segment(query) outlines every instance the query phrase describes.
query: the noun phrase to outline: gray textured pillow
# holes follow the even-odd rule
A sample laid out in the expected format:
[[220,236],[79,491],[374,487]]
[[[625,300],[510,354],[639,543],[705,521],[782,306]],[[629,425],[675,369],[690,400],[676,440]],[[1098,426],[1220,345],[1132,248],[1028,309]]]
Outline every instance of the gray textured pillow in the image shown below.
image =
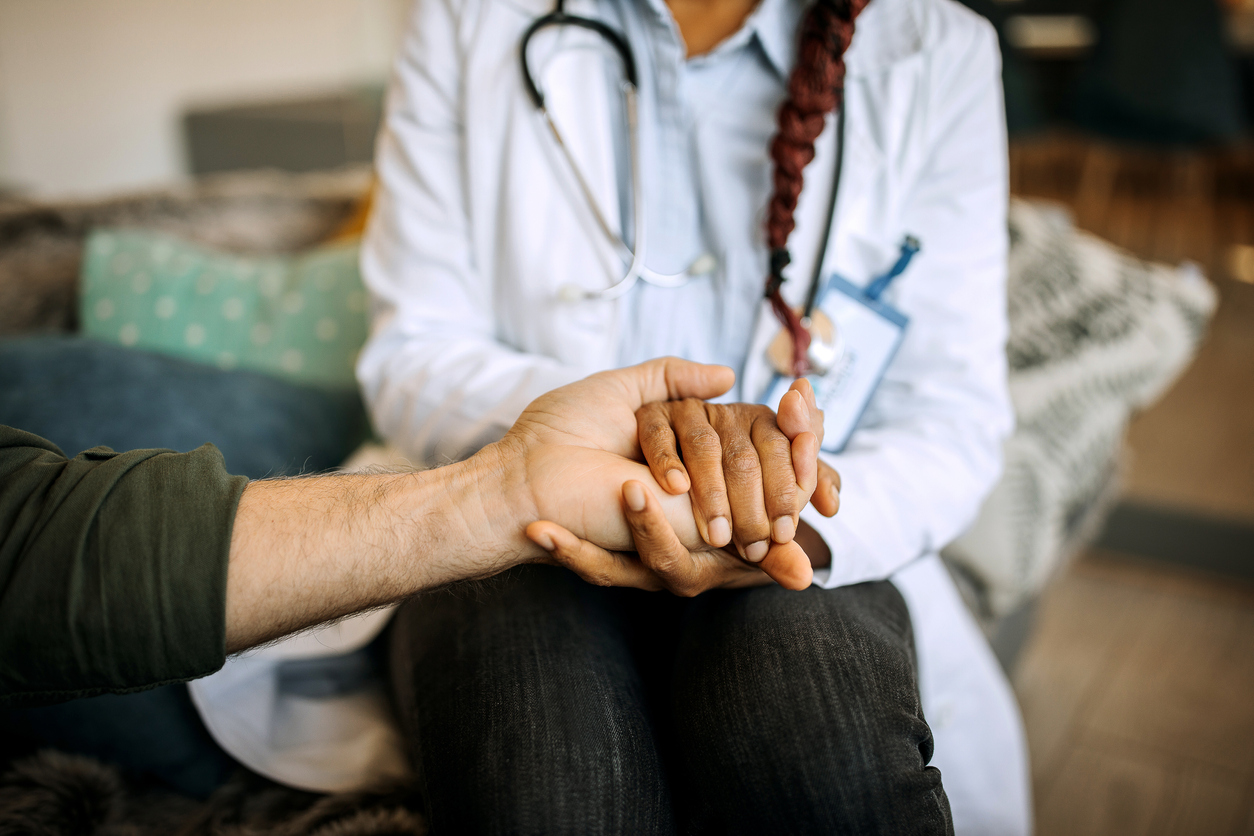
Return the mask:
[[1010,388],[1018,426],[1004,447],[1005,471],[970,530],[944,550],[944,556],[977,582],[986,615],[1001,616],[1041,589],[1055,569],[1096,531],[1116,486],[1122,442],[1130,416],[1159,397],[1190,361],[1205,332],[1216,303],[1216,294],[1195,265],[1171,266],[1144,262],[1089,234],[1076,230],[1063,208],[1017,200],[1010,207],[1011,244],[1008,287]]

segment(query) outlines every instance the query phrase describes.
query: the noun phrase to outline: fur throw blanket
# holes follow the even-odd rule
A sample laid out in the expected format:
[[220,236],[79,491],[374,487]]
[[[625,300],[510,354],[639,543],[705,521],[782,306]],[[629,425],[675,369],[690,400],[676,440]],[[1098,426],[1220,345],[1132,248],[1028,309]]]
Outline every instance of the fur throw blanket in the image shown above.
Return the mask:
[[285,788],[243,771],[203,803],[148,787],[128,785],[116,770],[87,758],[46,751],[15,762],[0,778],[0,836],[227,836],[425,836],[427,829],[413,792],[405,790],[321,796]]
[[234,173],[205,178],[182,187],[98,202],[50,204],[0,200],[0,337],[38,331],[75,331],[79,277],[84,239],[96,227],[131,227],[162,231],[199,243],[239,253],[277,253],[298,251],[324,240],[348,220],[367,193],[372,178],[368,169],[350,169],[339,172],[294,175],[277,172]]

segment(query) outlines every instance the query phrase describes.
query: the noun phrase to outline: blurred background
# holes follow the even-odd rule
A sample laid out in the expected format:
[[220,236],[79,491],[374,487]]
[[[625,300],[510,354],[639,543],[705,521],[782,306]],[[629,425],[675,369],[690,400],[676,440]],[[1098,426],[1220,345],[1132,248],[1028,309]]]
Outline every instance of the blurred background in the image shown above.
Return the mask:
[[[373,123],[365,128],[366,136],[341,139],[340,158],[315,158],[297,141],[272,158],[229,157],[229,147],[237,135],[193,114],[260,104],[276,104],[275,122],[283,119],[284,105],[298,105],[291,118],[322,122],[368,118],[351,111],[358,103],[373,118],[408,4],[403,0],[231,0],[208,2],[147,0],[0,0],[0,183],[4,188],[38,196],[90,196],[164,183],[196,172],[261,163],[310,168],[369,158]],[[257,138],[275,145],[264,133]]]
[[[1020,427],[1007,450],[1008,474],[971,533],[946,551],[950,565],[1016,685],[1030,738],[1040,834],[1254,834],[1254,502],[1254,0],[966,0],[997,27],[1003,50],[1012,187],[1011,369]],[[151,275],[127,273],[104,229],[139,228],[190,242],[203,276],[250,258],[281,265],[297,294],[309,252],[352,241],[367,205],[369,166],[389,64],[403,27],[408,0],[0,0],[0,337],[0,419],[63,432],[68,450],[77,436],[51,415],[84,391],[74,373],[61,376],[63,389],[31,388],[63,354],[92,355],[91,375],[104,363],[82,338],[109,343],[109,372],[168,394],[180,368],[139,372],[115,351],[133,347],[199,364],[194,374],[268,373],[297,387],[328,384],[302,376],[297,348],[252,355],[191,325],[170,339],[118,318],[119,299],[100,289],[105,273],[147,290]],[[339,378],[335,404],[294,400],[267,407],[285,446],[278,458],[260,456],[221,422],[193,426],[181,437],[118,435],[113,446],[192,446],[212,435],[237,471],[262,476],[295,461],[333,467],[365,436],[357,402],[345,408]],[[267,320],[244,332],[258,351],[281,327]],[[329,316],[309,322],[321,334],[350,333]],[[347,284],[342,311],[361,304]],[[318,423],[304,435],[291,429],[302,421]],[[143,422],[111,416],[129,431]],[[240,392],[235,377],[213,383]]]

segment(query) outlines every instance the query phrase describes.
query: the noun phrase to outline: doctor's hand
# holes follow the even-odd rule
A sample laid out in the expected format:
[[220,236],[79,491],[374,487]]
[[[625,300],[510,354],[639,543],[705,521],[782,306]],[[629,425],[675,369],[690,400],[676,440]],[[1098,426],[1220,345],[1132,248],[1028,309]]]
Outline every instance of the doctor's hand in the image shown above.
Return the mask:
[[833,516],[839,508],[839,475],[817,457],[823,434],[823,416],[808,380],[796,380],[781,402],[778,416],[766,406],[751,404],[710,404],[694,399],[644,405],[637,413],[642,451],[656,480],[671,494],[691,493],[695,520],[703,540],[711,547],[733,546],[740,555],[754,563],[762,561],[773,544],[791,543],[798,529],[800,510],[810,501],[824,515]]

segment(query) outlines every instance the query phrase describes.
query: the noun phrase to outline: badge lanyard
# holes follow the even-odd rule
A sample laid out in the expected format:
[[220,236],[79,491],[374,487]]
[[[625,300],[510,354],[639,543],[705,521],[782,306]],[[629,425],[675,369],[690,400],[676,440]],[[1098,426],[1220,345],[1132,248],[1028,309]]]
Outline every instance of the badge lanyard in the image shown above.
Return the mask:
[[[809,318],[812,330],[828,329],[827,348],[833,358],[829,368],[806,376],[814,388],[818,405],[824,412],[824,451],[837,453],[844,448],[902,342],[909,319],[882,299],[883,294],[904,271],[920,249],[920,241],[909,235],[902,242],[897,260],[886,272],[875,278],[863,288],[834,273],[815,296]],[[786,331],[781,331],[768,349],[768,358],[777,369],[761,401],[777,410],[780,401],[791,385],[793,375],[779,372],[777,361],[791,360],[791,344],[780,350],[780,339],[789,337]]]

